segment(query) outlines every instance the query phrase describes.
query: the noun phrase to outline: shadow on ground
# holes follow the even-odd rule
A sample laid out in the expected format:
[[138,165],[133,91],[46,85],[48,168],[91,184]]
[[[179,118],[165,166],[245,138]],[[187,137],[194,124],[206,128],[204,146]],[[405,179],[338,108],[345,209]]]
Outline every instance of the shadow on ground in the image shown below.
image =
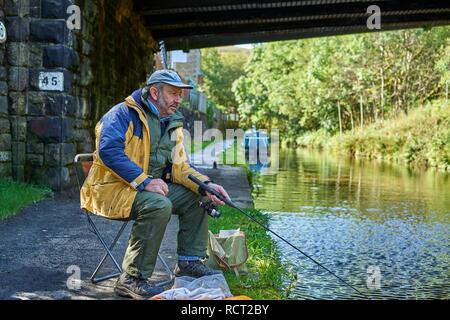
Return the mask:
[[[46,200],[30,206],[16,216],[0,222],[0,299],[120,299],[113,292],[115,278],[95,285],[90,282],[90,277],[104,253],[101,243],[90,229],[85,215],[79,208],[78,193],[63,195],[57,195],[54,199]],[[235,203],[244,207],[253,207],[253,202],[245,171],[241,168],[224,166],[218,169],[201,168],[211,179],[224,186]],[[160,252],[173,271],[176,261],[176,235],[178,228],[178,217],[173,215],[167,228]],[[92,216],[98,228],[108,244],[113,240],[122,223]],[[127,245],[131,224],[129,223],[113,251],[120,265]],[[162,264],[158,261],[152,280],[160,282],[169,278]],[[117,271],[109,257],[103,268],[104,275]],[[79,268],[81,281],[74,282],[74,271]]]
[[[113,292],[115,278],[95,285],[90,282],[90,276],[104,253],[100,243],[95,235],[90,231],[85,214],[79,210],[79,201],[57,195],[55,199],[42,201],[27,208],[18,215],[0,223],[0,299],[120,299]],[[166,231],[165,239],[160,252],[172,269],[175,264],[175,256],[177,219],[174,215]],[[114,237],[122,223],[111,221],[97,217],[92,217],[109,244]],[[116,257],[120,264],[125,251],[131,224],[125,230],[114,251]],[[163,266],[158,262],[154,277],[155,281],[166,280],[168,276],[163,270]],[[113,263],[108,259],[104,266],[103,272],[116,272]],[[81,281],[72,281],[77,278],[73,271],[80,269]]]

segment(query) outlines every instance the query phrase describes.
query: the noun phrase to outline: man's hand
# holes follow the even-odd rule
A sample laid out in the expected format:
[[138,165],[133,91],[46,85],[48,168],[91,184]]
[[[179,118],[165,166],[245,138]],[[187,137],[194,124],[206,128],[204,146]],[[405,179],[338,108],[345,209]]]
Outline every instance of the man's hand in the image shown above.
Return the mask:
[[[212,183],[208,183],[208,187],[212,188],[213,189],[225,197],[229,199],[230,198],[228,194],[222,186],[217,184]],[[225,203],[212,194],[211,194],[208,192],[206,192],[206,194],[211,201],[215,204],[222,205],[226,204]]]
[[144,190],[149,192],[153,192],[158,193],[164,196],[165,196],[168,194],[169,190],[167,184],[161,179],[152,179],[150,183],[146,185]]

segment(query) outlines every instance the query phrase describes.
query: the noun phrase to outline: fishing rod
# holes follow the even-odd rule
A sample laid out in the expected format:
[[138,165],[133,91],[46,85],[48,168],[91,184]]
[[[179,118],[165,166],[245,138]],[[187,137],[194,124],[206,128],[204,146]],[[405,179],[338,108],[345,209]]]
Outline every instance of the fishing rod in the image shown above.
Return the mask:
[[308,258],[316,264],[324,269],[342,282],[347,286],[351,288],[359,294],[367,298],[367,295],[361,292],[353,286],[320,263],[314,259],[284,238],[264,225],[253,217],[237,206],[230,200],[232,199],[227,198],[215,190],[211,188],[207,185],[191,174],[187,177],[204,190],[215,196],[229,206],[237,210],[243,214],[248,218],[262,227],[273,234],[296,250]]

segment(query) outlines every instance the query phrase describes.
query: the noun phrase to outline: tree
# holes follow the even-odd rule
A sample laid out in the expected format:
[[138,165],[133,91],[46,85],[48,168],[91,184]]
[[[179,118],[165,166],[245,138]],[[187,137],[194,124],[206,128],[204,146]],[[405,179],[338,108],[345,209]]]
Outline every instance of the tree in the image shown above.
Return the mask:
[[204,78],[203,82],[200,86],[200,90],[206,94],[211,102],[219,109],[226,113],[235,113],[237,108],[237,103],[233,93],[232,92],[232,86],[233,82],[244,74],[243,70],[249,54],[246,50],[239,50],[239,48],[233,49],[209,48],[201,50],[202,56],[202,62],[201,67],[204,74]]
[[323,130],[331,134],[338,133],[340,126],[345,130],[360,128],[385,117],[394,117],[398,114],[420,106],[426,101],[445,95],[445,85],[449,80],[449,50],[450,27],[437,27],[430,30],[417,29],[388,32],[352,35],[262,44],[255,48],[244,69],[244,74],[235,83],[233,88],[243,125],[255,124],[269,128],[276,126],[286,138],[296,137],[308,131]]

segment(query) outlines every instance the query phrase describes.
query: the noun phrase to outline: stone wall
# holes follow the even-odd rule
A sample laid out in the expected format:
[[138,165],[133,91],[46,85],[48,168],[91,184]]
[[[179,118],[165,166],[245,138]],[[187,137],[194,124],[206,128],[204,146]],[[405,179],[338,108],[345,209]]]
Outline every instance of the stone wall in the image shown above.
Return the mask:
[[[104,112],[123,99],[134,89],[141,86],[153,68],[153,54],[156,50],[156,44],[143,25],[140,19],[132,10],[132,0],[0,0],[0,19],[6,26],[8,38],[6,44],[0,44],[0,178],[12,177],[16,180],[50,185],[56,191],[76,186],[72,161],[76,153],[90,152],[94,149],[93,130],[95,124]],[[74,3],[81,8],[81,29],[69,29],[66,22],[71,15],[66,9]]]
[[[12,176],[12,164],[11,143],[12,139],[11,134],[11,126],[9,121],[8,104],[8,87],[7,76],[8,78],[7,70],[5,66],[6,44],[0,44],[0,177],[8,177]],[[4,24],[5,18],[4,5],[3,0],[0,0],[0,19]]]

